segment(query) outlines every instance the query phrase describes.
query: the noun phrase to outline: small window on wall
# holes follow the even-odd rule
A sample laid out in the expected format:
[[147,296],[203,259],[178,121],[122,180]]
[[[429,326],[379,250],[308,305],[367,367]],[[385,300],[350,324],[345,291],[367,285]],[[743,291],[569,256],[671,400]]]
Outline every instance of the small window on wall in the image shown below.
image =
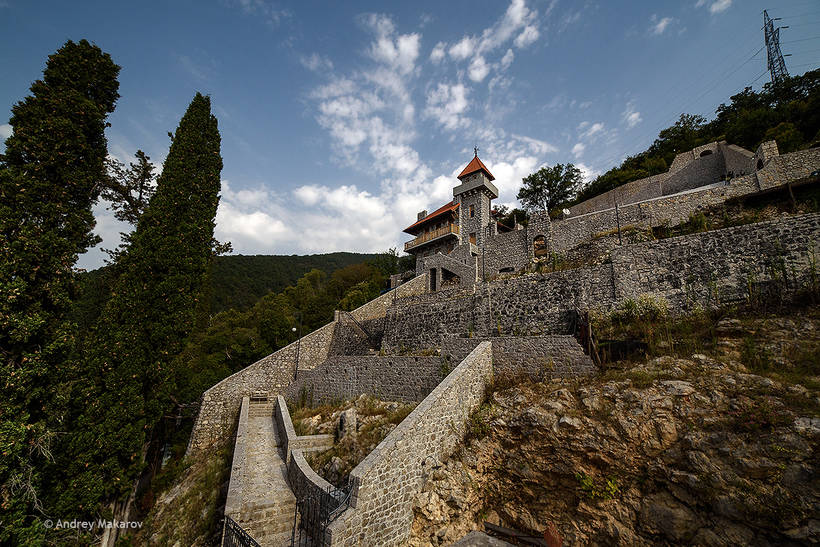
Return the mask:
[[475,207],[474,205],[470,205],[469,208],[469,216],[470,218],[474,218],[475,214]]
[[533,243],[533,251],[535,257],[540,257],[548,255],[548,249],[546,239],[544,235],[539,235],[534,238]]
[[714,154],[713,153],[713,152],[714,151],[706,149],[708,150],[705,150],[700,153],[700,157],[703,157]]
[[476,233],[474,232],[469,234],[469,240],[471,244],[477,244]]

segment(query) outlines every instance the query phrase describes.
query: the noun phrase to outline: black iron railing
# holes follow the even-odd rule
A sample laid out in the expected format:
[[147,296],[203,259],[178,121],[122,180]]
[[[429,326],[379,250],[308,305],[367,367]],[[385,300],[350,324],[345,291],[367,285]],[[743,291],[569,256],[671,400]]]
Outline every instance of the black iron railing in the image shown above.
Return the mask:
[[297,499],[296,509],[294,513],[294,524],[291,546],[324,546],[330,544],[326,535],[327,527],[349,506],[352,489],[349,484],[346,488],[337,488],[330,486],[324,489],[320,489],[315,486],[299,489],[295,492]]
[[256,542],[241,526],[228,516],[226,514],[222,547],[260,547],[259,543]]

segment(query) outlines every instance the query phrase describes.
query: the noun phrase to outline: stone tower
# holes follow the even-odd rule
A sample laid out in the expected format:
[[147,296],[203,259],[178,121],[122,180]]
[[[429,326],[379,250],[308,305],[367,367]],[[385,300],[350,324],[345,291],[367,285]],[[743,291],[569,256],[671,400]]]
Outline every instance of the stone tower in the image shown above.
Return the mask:
[[470,162],[458,176],[461,184],[453,189],[454,200],[460,205],[458,209],[460,238],[461,243],[473,243],[479,247],[483,246],[492,232],[491,200],[498,197],[498,190],[492,183],[494,177],[478,157],[476,149],[474,158]]

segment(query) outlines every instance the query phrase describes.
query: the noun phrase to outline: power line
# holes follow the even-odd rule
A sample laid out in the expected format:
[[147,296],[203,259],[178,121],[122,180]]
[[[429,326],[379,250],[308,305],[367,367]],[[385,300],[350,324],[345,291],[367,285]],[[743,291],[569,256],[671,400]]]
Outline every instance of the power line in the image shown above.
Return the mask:
[[786,41],[780,42],[784,44],[800,42],[817,39],[820,38],[820,36],[813,36],[815,37],[810,37],[808,38]]

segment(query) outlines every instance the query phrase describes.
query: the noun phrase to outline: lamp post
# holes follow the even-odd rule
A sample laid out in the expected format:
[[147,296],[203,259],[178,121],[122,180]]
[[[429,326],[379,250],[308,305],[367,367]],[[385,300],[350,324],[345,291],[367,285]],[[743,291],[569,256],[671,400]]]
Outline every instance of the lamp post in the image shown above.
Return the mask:
[[[298,370],[300,349],[301,335],[301,313],[299,316],[299,325],[297,343],[296,356],[296,360],[294,374],[294,380],[296,380],[298,376]],[[297,333],[297,327],[292,327],[292,332]]]

